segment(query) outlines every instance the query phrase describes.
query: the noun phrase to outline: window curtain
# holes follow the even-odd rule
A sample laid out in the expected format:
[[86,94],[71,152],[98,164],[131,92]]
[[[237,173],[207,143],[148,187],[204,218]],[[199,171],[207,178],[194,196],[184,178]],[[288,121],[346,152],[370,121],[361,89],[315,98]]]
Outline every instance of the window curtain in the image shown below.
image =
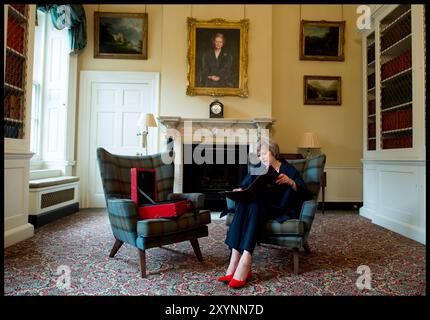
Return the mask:
[[[67,27],[68,29],[70,49],[74,53],[78,53],[86,47],[87,41],[87,26],[85,12],[82,5],[74,4],[61,5],[53,4],[37,4],[36,9],[50,14],[52,23],[56,29],[61,30]],[[37,13],[36,15],[36,25],[37,23]]]

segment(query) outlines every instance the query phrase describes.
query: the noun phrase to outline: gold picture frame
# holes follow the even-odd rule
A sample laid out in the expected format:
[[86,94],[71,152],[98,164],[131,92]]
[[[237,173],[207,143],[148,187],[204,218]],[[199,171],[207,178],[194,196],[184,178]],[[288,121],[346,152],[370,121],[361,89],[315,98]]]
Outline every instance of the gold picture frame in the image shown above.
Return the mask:
[[301,20],[300,33],[300,60],[336,61],[345,61],[344,52],[344,47],[345,21],[317,21]]
[[[220,96],[231,96],[248,97],[248,89],[247,84],[248,76],[247,72],[248,60],[248,41],[249,19],[244,19],[237,21],[227,21],[223,19],[202,20],[198,20],[189,17],[187,20],[188,30],[188,83],[186,94],[192,96],[197,95]],[[215,54],[218,48],[218,58]]]
[[341,76],[324,76],[312,75],[314,76],[304,75],[304,92],[303,90],[304,103],[306,105],[341,105]]
[[136,59],[147,60],[148,35],[148,17],[147,13],[124,13],[102,12],[94,12],[94,58],[121,59]]

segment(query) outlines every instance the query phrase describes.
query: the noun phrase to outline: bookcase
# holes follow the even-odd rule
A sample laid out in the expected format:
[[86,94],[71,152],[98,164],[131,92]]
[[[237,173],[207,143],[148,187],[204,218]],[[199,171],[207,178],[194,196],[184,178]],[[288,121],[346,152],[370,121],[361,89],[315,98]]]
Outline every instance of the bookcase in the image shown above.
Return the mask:
[[[412,55],[414,34],[412,32],[412,16],[414,12],[416,17],[418,13],[414,5],[402,4],[389,9],[385,14],[375,21],[372,29],[363,38],[364,50],[364,60],[366,67],[364,71],[365,77],[365,91],[364,95],[365,107],[365,120],[366,126],[365,133],[365,151],[372,151],[394,149],[412,149],[414,145],[414,133],[413,114],[414,108],[419,108],[413,94],[414,83],[412,75],[414,71]],[[418,54],[414,51],[414,58],[420,58]],[[415,72],[421,72],[417,68],[418,62],[415,66]]]
[[363,32],[362,43],[363,67],[363,206],[360,210],[360,214],[371,219],[375,223],[421,242],[425,243],[425,93],[425,22],[424,5],[399,4],[401,5],[371,5],[372,16],[370,29]]
[[8,246],[32,236],[34,232],[33,226],[28,223],[29,179],[29,163],[33,154],[30,151],[30,140],[29,131],[31,108],[31,100],[34,29],[35,25],[35,5],[23,4],[4,4],[4,117],[4,218],[4,247]]
[[7,6],[7,24],[5,62],[4,95],[4,138],[22,139],[24,136],[24,126],[26,90],[26,64],[28,59],[27,52],[28,24],[28,5],[22,4],[11,4]]

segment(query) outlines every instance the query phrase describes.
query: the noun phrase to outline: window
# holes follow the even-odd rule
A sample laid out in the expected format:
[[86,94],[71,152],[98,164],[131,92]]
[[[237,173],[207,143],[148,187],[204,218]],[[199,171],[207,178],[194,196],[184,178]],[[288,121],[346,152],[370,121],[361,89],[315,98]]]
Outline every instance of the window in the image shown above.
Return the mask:
[[68,105],[68,94],[70,54],[68,29],[59,30],[54,27],[50,15],[37,11],[37,24],[35,30],[33,76],[33,89],[32,93],[30,150],[35,153],[31,161],[31,169],[62,169],[63,163],[67,160],[66,147],[67,136],[75,132],[67,132],[67,125],[68,117],[72,111]]
[[33,81],[32,91],[31,120],[31,128],[30,145],[30,151],[36,154],[32,158],[36,160],[41,160],[40,139],[40,133],[41,129],[40,118],[40,108],[41,94],[40,87],[41,87],[40,83]]
[[38,11],[37,16],[38,23],[35,28],[34,49],[33,79],[31,109],[31,119],[30,126],[31,124],[30,141],[30,150],[35,153],[31,160],[32,164],[38,163],[42,160],[41,139],[41,133],[42,123],[41,119],[42,87],[43,79],[44,57],[45,31],[46,19],[47,17],[45,13]]

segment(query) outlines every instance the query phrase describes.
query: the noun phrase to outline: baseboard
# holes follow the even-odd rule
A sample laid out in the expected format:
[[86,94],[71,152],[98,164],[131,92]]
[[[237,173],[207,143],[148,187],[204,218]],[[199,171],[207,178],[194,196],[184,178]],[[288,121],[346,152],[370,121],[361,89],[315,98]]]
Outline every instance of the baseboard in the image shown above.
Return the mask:
[[[325,202],[324,207],[324,211],[331,210],[354,211],[358,211],[363,205],[363,202]],[[322,202],[318,202],[318,210],[322,210]]]
[[5,248],[22,241],[32,237],[34,234],[34,228],[32,224],[28,223],[24,224],[26,225],[21,225],[17,227],[10,230],[4,232],[4,248]]
[[79,202],[75,203],[73,203],[63,207],[46,212],[36,215],[29,215],[29,223],[33,224],[35,228],[38,228],[51,222],[71,214],[79,211]]
[[383,215],[377,214],[377,210],[363,207],[360,210],[360,215],[368,219],[373,223],[387,229],[402,235],[406,237],[426,245],[426,231],[425,227],[419,227],[399,221]]

